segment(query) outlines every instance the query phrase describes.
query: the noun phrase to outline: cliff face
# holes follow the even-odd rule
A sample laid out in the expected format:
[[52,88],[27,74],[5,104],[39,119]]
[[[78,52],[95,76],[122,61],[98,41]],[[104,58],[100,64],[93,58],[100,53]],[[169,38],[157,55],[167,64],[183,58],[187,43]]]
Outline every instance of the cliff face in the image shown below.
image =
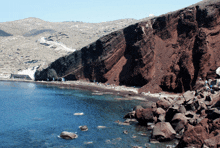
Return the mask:
[[220,1],[206,1],[183,9],[178,11],[174,12],[132,25],[124,29],[112,33],[101,38],[88,46],[65,57],[61,57],[50,65],[47,69],[36,72],[36,80],[44,80],[61,77],[71,80],[86,79],[92,81],[106,82],[112,84],[134,86],[141,86],[140,91],[147,91],[156,92],[163,91],[181,92],[192,89],[196,82],[200,78],[207,79],[216,77],[215,72],[216,68],[220,66]]

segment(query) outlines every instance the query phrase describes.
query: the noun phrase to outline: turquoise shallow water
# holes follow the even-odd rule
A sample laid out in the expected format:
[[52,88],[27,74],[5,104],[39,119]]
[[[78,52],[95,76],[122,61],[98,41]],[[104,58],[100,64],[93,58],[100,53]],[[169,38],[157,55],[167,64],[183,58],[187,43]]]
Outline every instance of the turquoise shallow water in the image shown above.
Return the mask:
[[[122,126],[114,122],[117,120],[123,121],[123,116],[135,106],[145,102],[126,100],[115,100],[120,96],[106,95],[98,96],[89,91],[81,90],[65,89],[57,87],[37,84],[33,83],[0,81],[0,86],[0,147],[10,148],[17,147],[25,147],[29,148],[34,147],[36,148],[41,147],[45,148],[54,147],[58,148],[61,147],[98,148],[131,147],[136,145],[144,147],[149,140],[150,132],[147,131],[146,128],[138,125]],[[59,134],[63,131],[76,132],[80,136],[76,139],[72,140],[66,140],[59,138]],[[80,131],[78,127],[82,125],[88,125],[89,130],[85,132]],[[165,145],[170,143],[166,143],[162,144],[151,144],[150,147],[165,147]],[[79,112],[83,112],[84,116],[74,116],[73,114]],[[99,125],[108,127],[104,129],[97,129]],[[123,134],[124,129],[128,131],[128,134]],[[146,133],[148,136],[142,136],[141,133]]]

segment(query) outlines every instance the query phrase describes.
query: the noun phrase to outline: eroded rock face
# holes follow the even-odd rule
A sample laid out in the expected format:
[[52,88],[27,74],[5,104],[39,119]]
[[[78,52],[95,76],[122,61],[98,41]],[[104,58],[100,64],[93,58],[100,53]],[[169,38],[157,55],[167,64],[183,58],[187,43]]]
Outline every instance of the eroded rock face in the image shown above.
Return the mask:
[[[183,9],[178,11],[167,14],[142,22],[130,26],[126,28],[112,33],[101,38],[95,42],[65,57],[61,57],[50,65],[48,69],[54,69],[56,72],[58,77],[63,77],[67,80],[71,80],[86,79],[91,81],[95,80],[112,84],[118,84],[132,86],[142,86],[141,91],[158,92],[162,90],[166,91],[181,92],[193,89],[194,86],[199,78],[204,79],[212,78],[216,76],[215,70],[220,66],[220,52],[219,48],[220,46],[219,21],[220,1],[207,1]],[[46,80],[46,74],[49,70],[43,70],[43,71],[36,73],[36,80]]]

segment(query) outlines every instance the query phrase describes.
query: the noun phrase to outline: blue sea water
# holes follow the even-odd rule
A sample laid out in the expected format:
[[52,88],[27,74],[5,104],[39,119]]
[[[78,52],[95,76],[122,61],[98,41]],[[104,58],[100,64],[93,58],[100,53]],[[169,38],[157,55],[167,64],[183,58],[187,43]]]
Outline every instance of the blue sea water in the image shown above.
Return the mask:
[[[123,121],[123,116],[128,112],[136,105],[144,103],[136,100],[116,100],[120,96],[108,95],[93,95],[91,91],[68,89],[61,88],[53,86],[44,85],[33,83],[18,82],[0,81],[0,147],[9,148],[50,148],[48,147],[59,148],[63,147],[72,148],[74,147],[79,148],[111,148],[120,147],[124,148],[138,145],[144,147],[149,143],[150,132],[146,130],[146,128],[137,124],[127,126],[119,125],[114,122],[118,120]],[[79,137],[73,140],[66,140],[59,138],[59,134],[63,131],[76,132]],[[79,126],[83,125],[87,125],[89,129],[88,131],[80,131]],[[150,144],[150,147],[162,147],[166,145],[166,144]],[[74,116],[74,114],[79,112],[83,112],[84,116]],[[108,128],[98,129],[97,126],[105,126]],[[124,129],[128,131],[128,135],[123,133]],[[142,133],[148,134],[143,137]]]

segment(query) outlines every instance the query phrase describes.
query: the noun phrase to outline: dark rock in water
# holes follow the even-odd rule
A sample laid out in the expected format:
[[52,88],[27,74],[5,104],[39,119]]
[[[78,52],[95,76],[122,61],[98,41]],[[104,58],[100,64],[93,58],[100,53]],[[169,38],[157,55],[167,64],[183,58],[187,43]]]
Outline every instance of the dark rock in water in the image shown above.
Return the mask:
[[78,127],[80,128],[80,130],[84,131],[88,131],[88,127],[85,125],[83,126]]
[[135,118],[135,111],[133,111],[128,113],[123,117],[126,118],[131,118],[129,119]]
[[147,108],[145,109],[137,109],[135,115],[135,117],[140,124],[146,125],[147,122],[153,122],[154,120],[153,109],[151,108]]
[[77,134],[65,131],[63,131],[60,135],[61,138],[69,140],[73,139],[78,138],[78,135]]
[[133,111],[135,111],[139,109],[145,109],[140,105],[136,106],[133,108]]
[[176,134],[175,130],[173,129],[169,122],[158,122],[153,129],[152,136],[152,138],[157,140],[160,141],[168,141],[174,139]]
[[47,80],[48,69],[54,69],[58,77],[63,77],[67,80],[72,80],[85,79],[91,81],[95,80],[101,82],[131,86],[140,86],[140,92],[144,92],[149,91],[153,93],[162,91],[179,92],[183,92],[188,90],[192,90],[198,80],[212,79],[216,77],[215,69],[220,66],[219,57],[220,52],[218,48],[220,45],[220,38],[218,21],[220,16],[219,12],[220,8],[220,2],[208,0],[171,13],[166,14],[131,25],[125,28],[111,33],[102,37],[95,42],[69,55],[62,57],[55,61],[45,70],[39,71],[36,76],[36,80]]
[[128,131],[126,130],[123,131],[124,134],[128,134]]

